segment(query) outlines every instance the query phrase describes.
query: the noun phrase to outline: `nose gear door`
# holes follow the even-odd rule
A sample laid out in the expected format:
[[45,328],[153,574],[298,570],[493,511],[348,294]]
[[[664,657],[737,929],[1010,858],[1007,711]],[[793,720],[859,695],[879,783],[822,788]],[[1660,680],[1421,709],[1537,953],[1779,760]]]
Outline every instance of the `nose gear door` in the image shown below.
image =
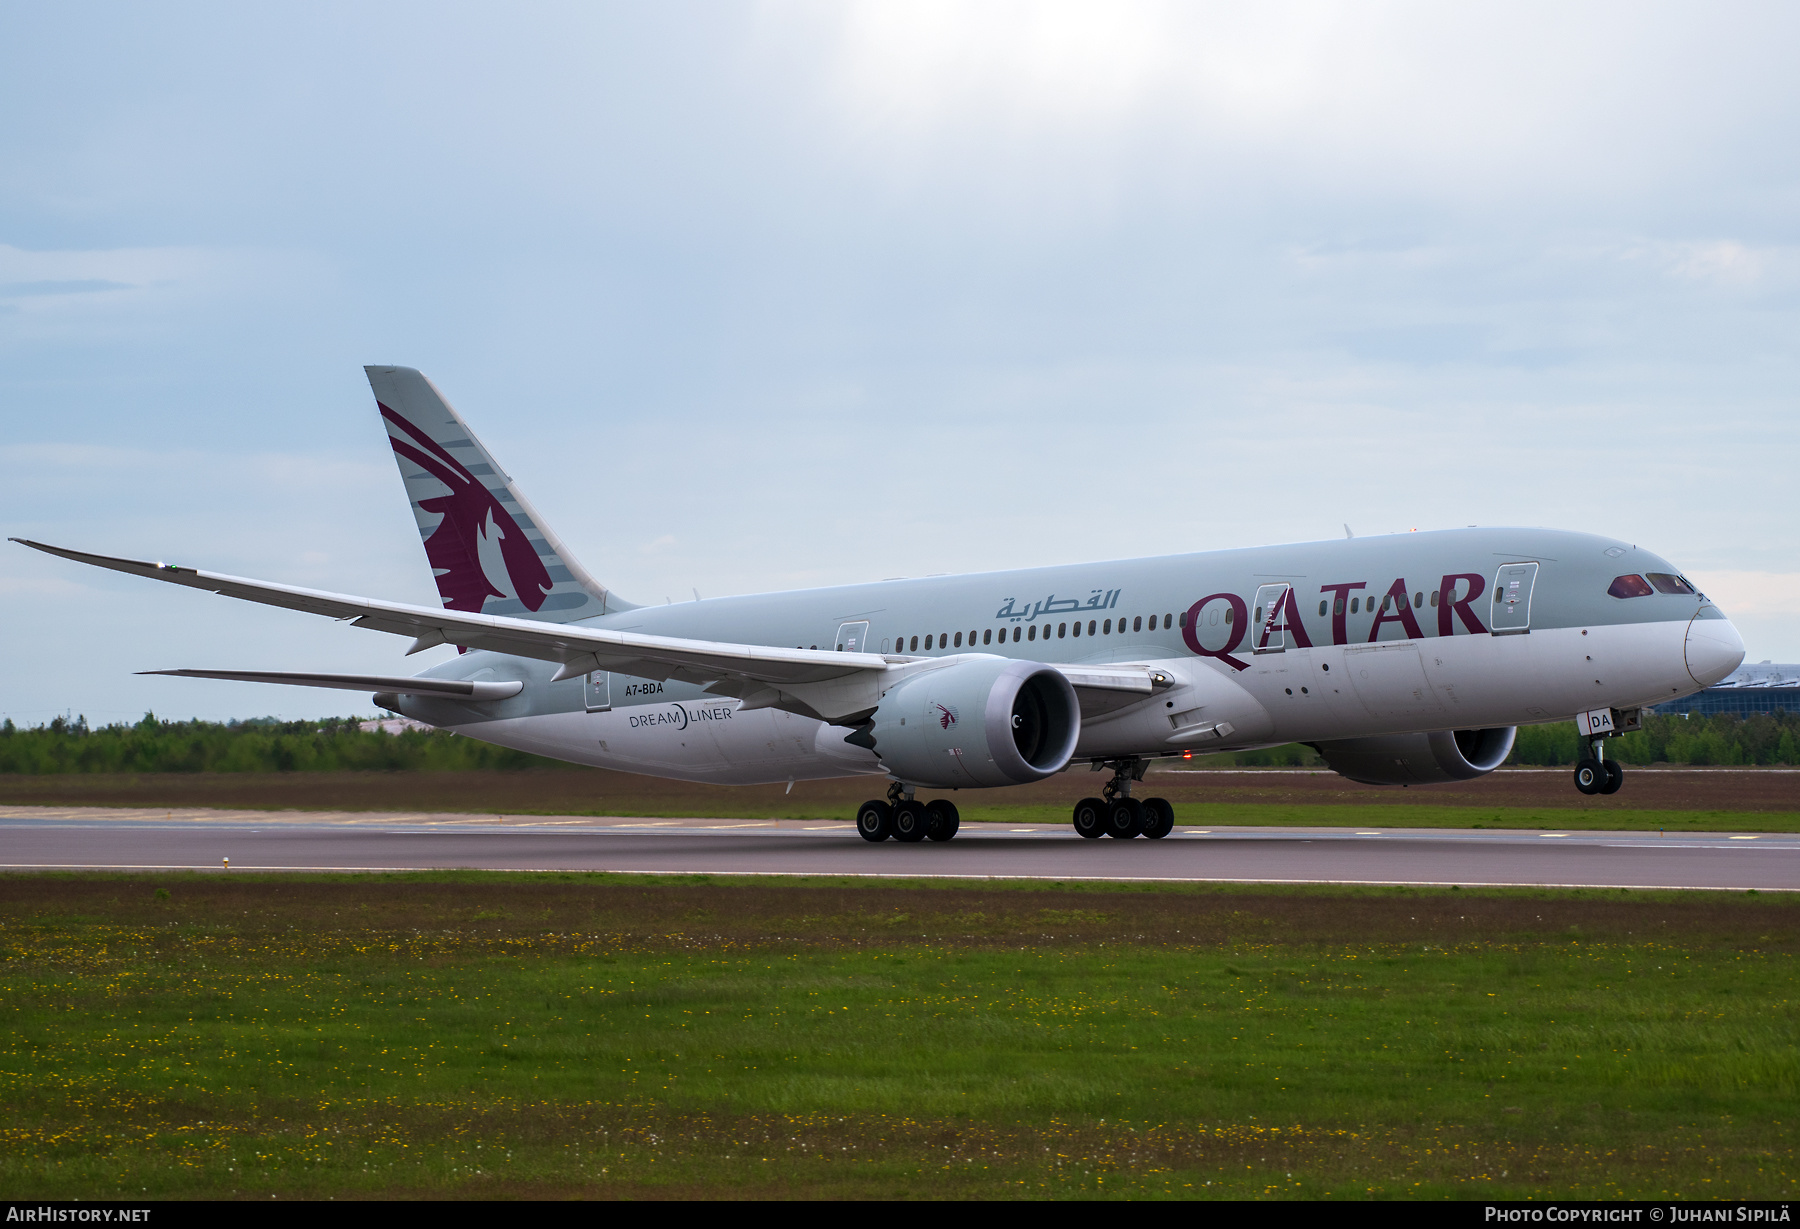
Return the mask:
[[1285,652],[1287,635],[1286,622],[1282,616],[1290,585],[1283,583],[1261,585],[1257,590],[1252,618],[1253,637],[1252,648],[1255,654]]
[[838,651],[855,652],[867,652],[867,633],[870,625],[868,621],[844,622],[837,631],[835,647]]
[[1496,573],[1492,596],[1490,631],[1495,635],[1528,633],[1530,629],[1530,613],[1532,594],[1539,567],[1537,562],[1503,565]]

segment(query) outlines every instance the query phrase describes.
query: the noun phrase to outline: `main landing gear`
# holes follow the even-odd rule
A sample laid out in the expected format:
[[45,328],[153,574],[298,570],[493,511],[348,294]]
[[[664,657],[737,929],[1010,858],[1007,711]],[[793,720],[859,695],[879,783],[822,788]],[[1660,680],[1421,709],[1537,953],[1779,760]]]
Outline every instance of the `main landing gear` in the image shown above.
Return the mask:
[[915,843],[927,839],[940,842],[952,840],[960,827],[959,813],[954,804],[942,798],[921,804],[914,799],[912,787],[896,782],[889,789],[887,799],[866,801],[858,810],[856,824],[860,836],[866,841],[879,842],[892,838],[903,843]]
[[1074,806],[1073,819],[1075,830],[1082,838],[1095,839],[1105,835],[1125,841],[1142,835],[1150,839],[1161,839],[1170,833],[1174,825],[1174,812],[1171,804],[1163,798],[1138,799],[1131,796],[1131,786],[1143,777],[1148,761],[1141,759],[1127,759],[1108,762],[1115,774],[1102,791],[1103,798],[1084,798]]

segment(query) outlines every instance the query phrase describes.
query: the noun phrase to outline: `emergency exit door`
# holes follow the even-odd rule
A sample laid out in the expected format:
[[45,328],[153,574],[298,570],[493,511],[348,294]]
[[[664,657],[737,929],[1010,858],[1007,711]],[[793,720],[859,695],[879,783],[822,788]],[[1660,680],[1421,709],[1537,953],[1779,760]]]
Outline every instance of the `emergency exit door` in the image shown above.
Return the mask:
[[584,677],[584,698],[586,710],[590,712],[610,710],[610,673],[603,671],[593,671]]
[[840,626],[836,639],[836,650],[848,652],[868,652],[867,638],[870,625],[868,621],[845,622]]

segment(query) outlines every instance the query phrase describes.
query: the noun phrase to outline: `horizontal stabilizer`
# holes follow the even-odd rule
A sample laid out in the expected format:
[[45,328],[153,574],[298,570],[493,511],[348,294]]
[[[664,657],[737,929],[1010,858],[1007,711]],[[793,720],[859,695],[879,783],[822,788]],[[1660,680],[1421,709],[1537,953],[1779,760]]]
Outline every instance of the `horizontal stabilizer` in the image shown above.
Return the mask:
[[139,672],[139,674],[283,684],[364,692],[426,695],[485,701],[506,699],[521,693],[524,685],[519,681],[472,681],[402,676],[351,675],[345,674],[178,669]]

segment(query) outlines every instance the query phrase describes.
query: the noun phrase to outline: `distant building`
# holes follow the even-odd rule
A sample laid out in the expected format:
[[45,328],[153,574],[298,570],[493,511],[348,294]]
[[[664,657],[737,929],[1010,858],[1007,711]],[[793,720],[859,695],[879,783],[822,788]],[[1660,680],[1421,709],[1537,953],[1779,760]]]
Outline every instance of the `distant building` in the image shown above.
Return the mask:
[[1724,714],[1739,716],[1785,712],[1800,712],[1800,665],[1765,662],[1743,666],[1716,685],[1684,698],[1653,706],[1648,710],[1655,713],[1709,716]]
[[391,717],[359,722],[359,730],[363,732],[380,732],[396,736],[410,730],[430,731],[436,727],[406,717]]

